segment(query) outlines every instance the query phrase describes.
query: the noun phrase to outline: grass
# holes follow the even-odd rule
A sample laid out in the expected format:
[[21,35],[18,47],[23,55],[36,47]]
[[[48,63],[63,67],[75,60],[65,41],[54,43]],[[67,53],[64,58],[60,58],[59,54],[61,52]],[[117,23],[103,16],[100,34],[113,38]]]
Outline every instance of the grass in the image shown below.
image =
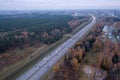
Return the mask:
[[[45,45],[41,48],[43,49],[38,49],[35,53],[34,55],[33,53],[33,58],[32,59],[29,57],[24,60],[22,60],[14,65],[10,67],[8,68],[10,69],[6,69],[3,73],[2,71],[2,74],[0,74],[1,78],[0,76],[0,80],[14,80],[19,76],[29,69],[35,64],[39,61],[44,57],[50,53],[52,51],[59,46],[65,41],[69,38],[67,37],[63,37],[62,39],[49,46],[47,45]],[[90,22],[86,22],[84,23],[80,26],[75,29],[73,29],[75,30],[71,33],[74,34],[87,24]]]
[[87,22],[85,22],[76,28],[74,30],[71,34],[74,34],[80,30],[91,21],[91,20]]
[[[1,72],[0,71],[1,78],[0,76],[0,80],[4,79],[4,77],[5,77],[12,73],[16,70],[20,68],[22,66],[20,65],[25,65],[26,64],[30,61],[34,59],[35,58],[31,59],[30,60],[30,56],[25,59],[18,62],[13,65],[6,68],[4,68],[6,69]],[[46,45],[44,45],[40,48],[39,49],[39,50],[43,50],[44,47],[45,49]],[[38,56],[39,55],[37,50],[35,53],[34,51],[34,55]]]
[[36,53],[35,51],[35,55],[34,53],[32,60],[29,56],[27,59],[23,60],[22,60],[14,65],[10,68],[7,70],[3,72],[4,73],[0,75],[3,77],[0,77],[0,80],[14,80],[23,73],[29,69],[35,64],[39,61],[44,57],[47,55],[56,48],[68,38],[66,37],[63,38],[57,42],[53,43],[55,44],[49,45],[51,46],[45,45],[43,48],[45,49],[39,49]]

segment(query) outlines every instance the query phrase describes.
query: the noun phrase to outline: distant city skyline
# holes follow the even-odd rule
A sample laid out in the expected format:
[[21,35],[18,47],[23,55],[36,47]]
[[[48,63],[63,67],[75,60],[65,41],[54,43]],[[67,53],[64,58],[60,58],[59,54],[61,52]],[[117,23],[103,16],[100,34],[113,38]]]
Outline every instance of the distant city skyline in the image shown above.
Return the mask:
[[58,10],[56,9],[60,10],[63,9],[61,10],[66,9],[119,9],[120,7],[120,0],[0,0],[0,10]]

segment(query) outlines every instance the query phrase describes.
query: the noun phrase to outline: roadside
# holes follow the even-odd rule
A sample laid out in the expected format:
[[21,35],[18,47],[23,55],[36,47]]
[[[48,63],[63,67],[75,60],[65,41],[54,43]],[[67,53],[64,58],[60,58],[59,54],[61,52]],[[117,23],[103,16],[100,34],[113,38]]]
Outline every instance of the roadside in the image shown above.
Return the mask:
[[[58,65],[53,66],[53,71],[51,71],[51,73],[48,77],[48,78],[42,80],[119,80],[119,69],[120,71],[119,62],[119,53],[120,55],[119,46],[120,48],[119,44],[113,43],[108,37],[107,41],[103,41],[102,38],[102,37],[104,26],[106,24],[102,24],[102,21],[98,21],[95,25],[91,30],[87,36],[84,36],[84,38],[76,43],[74,47],[69,50],[69,52],[66,52],[63,63]],[[113,61],[117,60],[116,61],[116,62]],[[116,59],[115,57],[116,55]]]
[[[51,67],[49,71],[40,79],[43,80],[49,80],[50,75],[53,71],[53,67]],[[77,27],[73,32],[72,34],[71,32],[71,35],[75,34],[77,32],[81,29],[87,24],[91,21],[91,20],[88,22],[84,23],[79,26],[81,27]],[[57,63],[60,64],[64,61],[64,56],[59,60],[58,59]],[[91,29],[84,35],[84,36],[88,34]],[[73,46],[74,48],[74,45]],[[54,65],[55,65],[55,64],[54,63]]]
[[[47,46],[49,45],[45,45],[42,49],[42,52],[41,50],[41,49],[40,49],[35,52],[37,54],[35,55],[31,58],[30,57],[22,61],[19,62],[21,63],[16,64],[16,65],[11,67],[11,69],[10,67],[8,71],[7,69],[4,73],[3,72],[1,76],[3,77],[0,77],[1,79],[8,80],[8,79],[11,80],[12,79],[13,80],[17,77],[21,75],[23,73],[30,68],[32,67],[30,66],[32,66],[40,60],[45,56],[55,49],[55,48],[61,44],[69,38],[67,37],[63,37],[62,39],[57,42],[56,41],[53,45]],[[87,22],[86,22],[82,24],[78,27],[76,28],[79,28],[72,31],[74,32],[71,34],[75,34],[74,33],[78,31],[76,30],[80,29],[90,22],[91,21]]]

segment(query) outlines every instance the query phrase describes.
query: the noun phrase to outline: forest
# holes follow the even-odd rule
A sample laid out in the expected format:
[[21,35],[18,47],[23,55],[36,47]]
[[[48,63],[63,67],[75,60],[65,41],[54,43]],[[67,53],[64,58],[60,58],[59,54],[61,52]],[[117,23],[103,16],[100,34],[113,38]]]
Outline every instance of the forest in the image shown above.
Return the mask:
[[[85,36],[74,45],[73,48],[69,49],[69,50],[64,57],[63,60],[60,61],[55,64],[52,69],[52,73],[48,78],[48,80],[99,80],[101,78],[103,80],[120,80],[120,65],[118,59],[118,57],[114,58],[116,57],[114,56],[120,56],[120,48],[119,50],[120,44],[118,43],[113,42],[108,38],[104,41],[102,38],[103,33],[102,30],[105,24],[106,23],[101,20],[97,22],[94,27],[89,33],[89,34]],[[88,77],[87,74],[90,74],[86,72],[86,75],[84,69],[89,66],[89,67],[91,66],[92,73],[91,71],[91,77]],[[104,71],[103,72],[103,73],[100,72]],[[115,58],[115,62],[114,61]],[[93,71],[92,69],[93,67]]]
[[[8,16],[10,15],[4,16],[0,16],[1,17],[0,20],[0,53],[4,52],[5,51],[12,48],[19,47],[21,49],[25,48],[24,47],[24,44],[30,44],[28,45],[32,46],[37,42],[48,44],[54,43],[54,42],[59,40],[61,39],[63,34],[70,33],[72,31],[72,27],[68,24],[68,22],[76,19],[73,16],[69,15],[55,15],[43,14],[31,13],[33,14],[16,15]],[[78,18],[81,19],[86,18],[84,17],[82,16]],[[89,17],[85,17],[87,18]]]
[[[5,66],[16,63],[17,62],[27,57],[32,54],[35,49],[39,48],[43,45],[48,45],[48,46],[59,40],[63,37],[64,34],[70,33],[79,25],[89,20],[90,17],[86,16],[72,17],[74,16],[68,15],[57,15],[41,14],[33,13],[30,15],[26,14],[18,15],[14,15],[0,16],[1,17],[0,20],[0,67],[1,69]],[[38,47],[35,47],[36,46]]]
[[[62,37],[62,33],[60,31],[64,29],[62,28],[66,28],[68,30],[65,32],[70,32],[70,30],[71,30],[67,24],[67,22],[73,19],[74,18],[70,16],[50,15],[43,15],[33,14],[31,15],[29,17],[29,15],[21,17],[22,16],[18,16],[14,17],[16,16],[6,18],[6,17],[1,18],[0,21],[1,22],[0,25],[0,52],[4,52],[6,50],[10,48],[17,47],[21,47],[19,48],[23,49],[23,44],[27,44],[26,43],[32,46],[33,44],[34,46],[34,42],[38,41],[46,43],[52,43],[58,40]],[[53,34],[54,33],[56,34]],[[49,36],[50,35],[52,36]]]

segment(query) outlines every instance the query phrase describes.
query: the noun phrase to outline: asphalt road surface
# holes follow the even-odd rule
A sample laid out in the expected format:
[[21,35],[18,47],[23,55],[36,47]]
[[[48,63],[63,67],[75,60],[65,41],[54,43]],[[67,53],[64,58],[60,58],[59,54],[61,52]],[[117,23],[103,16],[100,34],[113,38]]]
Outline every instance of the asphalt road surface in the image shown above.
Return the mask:
[[93,27],[93,26],[96,22],[96,18],[92,15],[90,16],[92,16],[92,20],[91,23],[90,23],[87,25],[82,29],[74,35],[69,39],[62,44],[56,49],[44,58],[42,58],[44,59],[40,61],[27,71],[15,80],[41,80],[41,78],[54,64],[61,58],[63,58],[61,57],[65,55],[65,54],[69,49],[70,48],[81,38],[86,34],[86,31],[87,33],[89,29]]

